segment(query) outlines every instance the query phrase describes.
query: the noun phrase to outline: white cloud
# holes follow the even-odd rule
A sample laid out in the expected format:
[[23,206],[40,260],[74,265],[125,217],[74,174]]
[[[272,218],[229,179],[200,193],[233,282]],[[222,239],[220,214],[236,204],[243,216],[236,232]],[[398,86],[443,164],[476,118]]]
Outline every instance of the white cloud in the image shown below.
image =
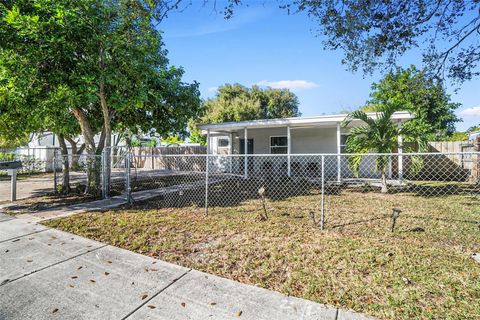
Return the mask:
[[270,87],[276,89],[289,89],[293,91],[296,90],[303,90],[310,89],[318,87],[318,84],[315,83],[310,81],[304,80],[287,80],[273,81],[263,80],[261,81],[256,83],[256,85],[264,87]]
[[207,89],[209,92],[216,92],[218,89],[218,87],[211,87]]
[[463,117],[480,117],[480,106],[476,107],[473,107],[464,109],[458,113]]

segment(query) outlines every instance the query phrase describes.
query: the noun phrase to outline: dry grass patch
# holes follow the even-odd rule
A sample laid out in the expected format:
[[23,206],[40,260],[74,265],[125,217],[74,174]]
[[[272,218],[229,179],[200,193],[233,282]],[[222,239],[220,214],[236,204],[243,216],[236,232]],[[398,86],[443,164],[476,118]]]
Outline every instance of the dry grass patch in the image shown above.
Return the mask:
[[[238,207],[210,208],[210,216],[204,218],[202,209],[192,207],[169,209],[155,208],[155,203],[106,212],[83,214],[46,223],[50,226],[175,263],[239,281],[279,291],[283,293],[362,312],[384,319],[480,319],[480,265],[469,257],[474,252],[480,252],[480,199],[465,196],[425,197],[404,194],[388,195],[369,193],[344,192],[327,196],[327,230],[323,232],[314,226],[309,216],[311,210],[318,212],[320,204],[318,194],[268,202],[269,216],[268,221],[257,221],[258,212],[263,210],[259,200],[251,200]],[[395,233],[389,232],[390,222],[389,215],[393,206],[402,209]]]

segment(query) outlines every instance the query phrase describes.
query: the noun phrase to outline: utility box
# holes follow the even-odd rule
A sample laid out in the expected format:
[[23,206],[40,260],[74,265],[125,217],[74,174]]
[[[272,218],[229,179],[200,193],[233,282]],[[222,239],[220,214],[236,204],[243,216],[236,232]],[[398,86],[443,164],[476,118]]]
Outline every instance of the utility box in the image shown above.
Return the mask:
[[0,162],[0,170],[7,170],[9,174],[11,177],[11,202],[16,201],[16,189],[17,170],[22,168],[22,162],[20,161],[6,161],[4,162]]
[[10,170],[14,169],[17,170],[22,168],[22,162],[20,161],[7,161],[5,162],[0,162],[0,170]]

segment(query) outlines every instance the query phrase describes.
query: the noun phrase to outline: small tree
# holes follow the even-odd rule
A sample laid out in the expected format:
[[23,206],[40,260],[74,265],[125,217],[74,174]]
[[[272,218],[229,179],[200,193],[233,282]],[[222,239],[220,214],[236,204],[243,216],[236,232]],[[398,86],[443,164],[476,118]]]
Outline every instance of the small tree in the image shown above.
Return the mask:
[[[371,152],[385,154],[381,155],[376,158],[376,170],[381,173],[381,193],[388,193],[387,177],[387,170],[389,159],[388,153],[393,152],[398,146],[398,137],[401,136],[408,142],[417,142],[421,149],[425,149],[426,143],[425,139],[417,134],[411,127],[403,125],[399,126],[391,121],[391,117],[398,109],[397,105],[385,104],[377,114],[375,118],[371,118],[364,111],[358,110],[354,111],[348,115],[342,126],[346,126],[354,120],[362,120],[366,125],[352,128],[346,142],[346,146],[347,152],[357,154],[348,157],[349,165],[357,176],[363,156],[358,154]],[[417,170],[421,167],[421,159],[417,157],[412,157],[412,163]],[[414,151],[412,147],[404,146],[404,150],[408,152]]]

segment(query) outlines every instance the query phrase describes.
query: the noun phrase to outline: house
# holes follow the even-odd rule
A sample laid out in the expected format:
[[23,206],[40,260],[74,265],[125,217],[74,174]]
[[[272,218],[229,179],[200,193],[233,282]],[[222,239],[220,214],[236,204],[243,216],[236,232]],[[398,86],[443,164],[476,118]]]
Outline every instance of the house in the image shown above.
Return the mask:
[[[342,178],[352,176],[345,157],[339,156],[345,152],[346,139],[351,128],[364,124],[359,120],[354,120],[346,127],[341,126],[348,114],[338,114],[312,117],[301,117],[206,124],[197,126],[207,137],[207,150],[208,154],[219,156],[214,169],[222,171],[243,174],[246,178],[249,174],[266,173],[264,172],[283,174],[290,176],[295,174],[316,176],[320,174],[321,162],[321,156],[313,157],[312,154],[322,154],[327,155],[324,174],[333,175],[340,181]],[[410,112],[395,112],[392,116],[392,121],[399,124],[415,117]],[[396,173],[392,172],[392,165],[390,165],[389,172],[390,177],[395,176],[402,179],[402,157],[400,156],[396,164]],[[364,164],[362,176],[377,177],[372,160],[368,166]],[[368,117],[375,118],[377,113],[368,113]],[[219,157],[223,155],[232,155],[229,157]],[[402,154],[402,148],[397,151]]]
[[472,131],[474,132],[469,132],[468,135],[468,141],[473,143],[477,141],[480,137],[480,131]]

